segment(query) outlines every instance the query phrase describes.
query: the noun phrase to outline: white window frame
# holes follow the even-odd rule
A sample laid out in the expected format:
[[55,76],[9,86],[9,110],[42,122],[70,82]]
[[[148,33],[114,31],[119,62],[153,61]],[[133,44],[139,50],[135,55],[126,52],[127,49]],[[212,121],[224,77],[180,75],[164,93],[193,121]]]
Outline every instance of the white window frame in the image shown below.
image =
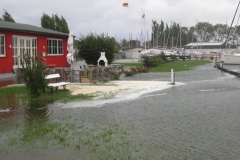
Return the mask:
[[[47,55],[50,56],[55,56],[64,55],[63,44],[63,39],[57,39],[51,38],[47,38]],[[53,42],[56,42],[55,51],[54,50]],[[49,45],[49,41],[51,41],[51,46]],[[61,42],[61,46],[59,46],[59,42]]]
[[[4,34],[0,34],[0,53],[3,46],[3,51],[4,49],[3,54],[0,54],[0,57],[6,57],[6,47],[5,43],[6,45],[5,35]],[[1,42],[2,36],[4,41],[3,44],[2,46]]]

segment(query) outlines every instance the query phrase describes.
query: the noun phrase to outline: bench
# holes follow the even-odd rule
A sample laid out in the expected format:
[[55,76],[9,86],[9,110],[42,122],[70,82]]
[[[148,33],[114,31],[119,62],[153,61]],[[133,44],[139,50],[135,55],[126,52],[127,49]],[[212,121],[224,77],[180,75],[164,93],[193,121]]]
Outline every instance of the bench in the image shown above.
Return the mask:
[[57,82],[55,83],[50,83],[46,86],[50,89],[51,89],[51,94],[53,94],[53,89],[56,88],[56,90],[57,90],[59,86],[63,86],[64,89],[66,89],[66,85],[70,83],[68,82],[59,82],[60,75],[58,74],[49,74],[51,75],[46,75],[45,78],[47,80],[56,79]]

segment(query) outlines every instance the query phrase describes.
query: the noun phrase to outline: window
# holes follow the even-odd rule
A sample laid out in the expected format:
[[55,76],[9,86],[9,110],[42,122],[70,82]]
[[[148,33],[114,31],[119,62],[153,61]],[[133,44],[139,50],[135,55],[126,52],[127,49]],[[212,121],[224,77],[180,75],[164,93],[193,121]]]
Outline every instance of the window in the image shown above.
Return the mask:
[[6,56],[5,49],[5,36],[0,34],[0,57],[5,57]]
[[13,55],[13,68],[18,68],[22,65],[21,64],[20,62],[23,56],[23,54],[29,53],[31,57],[35,57],[37,54],[37,38],[35,37],[17,36],[13,36],[12,41],[13,43],[12,47]]
[[63,40],[52,39],[48,39],[47,43],[48,47],[48,55],[62,55],[63,53]]

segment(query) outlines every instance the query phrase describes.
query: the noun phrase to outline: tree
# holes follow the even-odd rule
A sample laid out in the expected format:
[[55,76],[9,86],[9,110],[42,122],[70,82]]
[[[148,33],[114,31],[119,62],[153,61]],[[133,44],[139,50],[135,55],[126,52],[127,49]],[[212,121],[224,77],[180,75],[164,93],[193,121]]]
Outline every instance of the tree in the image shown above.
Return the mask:
[[79,49],[78,47],[79,52],[79,56],[85,59],[86,63],[91,64],[97,64],[97,60],[99,59],[101,50],[102,51],[103,49],[105,52],[106,59],[107,59],[109,64],[111,64],[114,59],[114,53],[118,52],[119,49],[117,44],[116,43],[115,39],[105,35],[103,33],[99,35],[91,33],[89,35],[85,37],[83,35],[79,40]]
[[225,39],[227,32],[227,25],[220,24],[216,24],[213,28],[214,28],[214,41],[218,41],[216,42],[223,41]]
[[10,22],[14,22],[15,23],[14,19],[13,19],[9,13],[4,9],[4,14],[2,16],[2,20],[0,17],[1,20]]
[[45,13],[43,13],[43,16],[41,18],[41,25],[43,28],[52,29],[50,30],[55,30],[55,26],[54,21],[50,16]]
[[129,48],[129,44],[128,46],[129,42],[125,39],[124,39],[120,41],[120,44],[122,48]]
[[[181,37],[181,44],[188,44],[188,43],[189,39],[188,41],[189,36],[188,38],[188,32],[189,32],[187,27],[181,27],[181,34],[182,32]],[[181,45],[181,47],[182,47],[182,46]]]
[[43,13],[43,16],[41,18],[41,26],[44,28],[50,29],[65,33],[69,33],[69,30],[68,25],[65,19],[61,16],[61,18],[59,18],[57,14],[53,14],[52,17],[51,17],[45,13]]
[[213,27],[210,23],[206,22],[198,22],[197,26],[196,24],[197,31],[198,35],[197,33],[198,39],[202,42],[206,42],[210,41],[213,37],[214,33],[213,35],[214,31],[213,33]]
[[66,21],[63,16],[61,16],[62,28],[62,32],[67,33],[69,33],[69,30],[68,25]]
[[160,46],[162,44],[163,47],[164,45],[163,43],[164,39],[164,24],[162,20],[160,25],[159,22],[158,24],[156,20],[152,20],[152,33],[151,42],[154,48],[155,47]]
[[188,34],[189,40],[188,41],[193,43],[197,41],[196,37],[194,33],[195,32],[195,28],[194,27],[190,27]]

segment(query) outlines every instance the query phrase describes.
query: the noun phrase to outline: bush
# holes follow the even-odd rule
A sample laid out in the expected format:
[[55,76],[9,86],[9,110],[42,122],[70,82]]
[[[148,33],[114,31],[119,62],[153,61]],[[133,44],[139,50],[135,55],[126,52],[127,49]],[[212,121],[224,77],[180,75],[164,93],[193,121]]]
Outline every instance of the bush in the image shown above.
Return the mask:
[[143,62],[143,66],[148,68],[157,66],[160,62],[159,56],[150,56],[152,57],[148,56],[144,56]]
[[23,73],[24,82],[29,92],[32,96],[33,97],[37,97],[42,93],[40,92],[44,92],[46,87],[47,87],[47,83],[45,79],[45,77],[47,73],[47,69],[45,65],[36,57],[31,57],[29,53],[23,55],[23,59],[21,59],[21,63],[23,70],[24,75]]
[[171,59],[174,61],[176,61],[176,55],[171,54],[170,56],[170,60]]
[[160,56],[161,60],[161,61],[165,62],[166,61],[166,57],[164,53],[165,52],[161,52]]
[[111,72],[110,75],[110,79],[113,80],[119,80],[120,75],[121,77],[122,72]]
[[134,73],[132,74],[137,74],[138,72],[137,68],[131,67],[130,70]]
[[132,70],[125,70],[124,73],[126,77],[133,76],[134,75],[134,71]]
[[137,67],[138,72],[141,73],[147,73],[148,72],[148,68],[146,67]]

